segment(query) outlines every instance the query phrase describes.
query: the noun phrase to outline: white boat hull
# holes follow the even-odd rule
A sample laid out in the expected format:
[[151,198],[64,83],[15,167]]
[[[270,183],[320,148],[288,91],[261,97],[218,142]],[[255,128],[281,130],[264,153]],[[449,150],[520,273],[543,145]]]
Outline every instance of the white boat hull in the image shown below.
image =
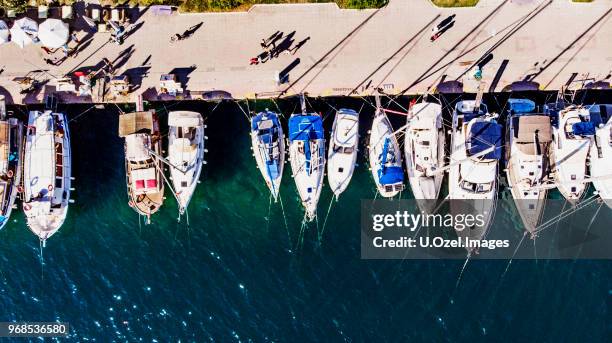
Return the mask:
[[595,142],[592,143],[590,149],[590,175],[593,181],[592,182],[594,187],[603,201],[605,202],[608,207],[612,209],[612,119],[607,124],[601,127],[596,130]]
[[24,158],[24,201],[23,206],[29,229],[43,241],[47,239],[57,232],[64,222],[67,215],[70,196],[71,178],[71,156],[68,124],[64,114],[58,113],[31,111],[29,117]]
[[349,184],[355,168],[358,153],[359,119],[357,113],[353,111],[349,114],[343,113],[341,109],[336,115],[332,130],[330,142],[328,149],[327,176],[329,185],[336,198],[345,191]]
[[[445,150],[445,135],[442,124],[442,112],[440,104],[428,103],[420,103],[414,105],[407,120],[404,149],[409,184],[417,204],[422,211],[430,213],[435,210],[437,202],[441,189],[444,173],[435,171],[444,166]],[[427,145],[418,143],[427,140]]]
[[[168,157],[171,180],[175,194],[179,207],[179,213],[183,214],[188,206],[199,181],[200,176],[204,159],[204,128],[203,121],[199,113],[193,112],[171,112],[169,122],[169,140]],[[193,124],[188,122],[193,120]]]
[[582,198],[586,189],[588,184],[580,181],[585,179],[587,175],[587,159],[590,148],[591,138],[585,137],[579,137],[569,138],[566,134],[565,127],[573,122],[578,120],[578,112],[588,118],[588,111],[585,109],[568,109],[560,112],[558,128],[553,128],[552,162],[555,182],[559,191],[567,201],[574,205]]

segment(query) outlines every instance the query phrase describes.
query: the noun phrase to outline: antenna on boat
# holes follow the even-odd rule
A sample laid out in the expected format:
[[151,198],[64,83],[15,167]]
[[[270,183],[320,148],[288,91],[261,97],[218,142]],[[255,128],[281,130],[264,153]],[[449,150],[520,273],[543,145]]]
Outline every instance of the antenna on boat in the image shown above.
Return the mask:
[[303,115],[305,115],[307,114],[306,105],[306,100],[304,94],[305,93],[300,93],[300,97],[301,109]]
[[477,95],[475,101],[474,110],[473,108],[474,113],[478,113],[480,109],[480,107],[482,100],[486,84],[485,82],[480,82],[478,88]]
[[5,120],[6,118],[6,108],[5,97],[4,95],[0,95],[0,120]]

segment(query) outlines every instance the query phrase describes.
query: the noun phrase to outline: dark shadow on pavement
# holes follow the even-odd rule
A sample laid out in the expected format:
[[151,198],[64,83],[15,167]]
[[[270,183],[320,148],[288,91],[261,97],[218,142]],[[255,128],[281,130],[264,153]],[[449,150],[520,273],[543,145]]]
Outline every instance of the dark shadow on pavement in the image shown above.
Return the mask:
[[289,72],[297,66],[300,62],[300,58],[297,58],[293,61],[279,73],[279,78],[280,84],[283,84],[289,82]]
[[186,89],[189,79],[189,74],[190,74],[197,69],[197,65],[193,65],[189,67],[185,67],[175,68],[170,71],[169,74],[173,74],[176,76],[177,80],[181,85],[182,87]]
[[149,71],[151,67],[149,66],[138,66],[140,67],[131,68],[124,71],[121,75],[127,75],[129,79],[130,85],[130,92],[137,90],[141,87],[143,79],[147,76]]

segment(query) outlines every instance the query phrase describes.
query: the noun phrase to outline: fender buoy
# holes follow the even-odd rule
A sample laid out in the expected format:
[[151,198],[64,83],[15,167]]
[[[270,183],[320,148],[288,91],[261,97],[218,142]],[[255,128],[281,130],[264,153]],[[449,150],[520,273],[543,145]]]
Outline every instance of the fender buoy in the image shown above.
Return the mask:
[[25,203],[24,202],[23,207],[25,211],[29,211],[31,209],[31,205],[29,203]]
[[134,203],[130,200],[129,202],[128,200],[128,204],[130,207],[134,207]]
[[24,190],[23,186],[19,185],[17,188],[17,189],[19,193],[23,193],[24,191]]
[[7,176],[8,178],[12,178],[14,174],[12,170],[10,170],[7,172]]
[[36,127],[31,125],[28,125],[27,128],[33,136],[36,132]]
[[52,185],[48,185],[47,189],[49,190],[47,191],[52,191],[53,190],[53,186]]

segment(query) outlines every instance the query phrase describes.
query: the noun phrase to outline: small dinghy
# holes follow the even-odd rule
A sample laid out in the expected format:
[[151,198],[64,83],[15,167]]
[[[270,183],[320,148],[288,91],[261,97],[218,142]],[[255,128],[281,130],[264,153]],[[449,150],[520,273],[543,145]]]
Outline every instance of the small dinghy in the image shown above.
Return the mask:
[[66,118],[63,113],[54,113],[50,110],[43,112],[31,111],[29,115],[24,158],[24,194],[23,207],[26,217],[28,226],[33,233],[37,235],[44,244],[47,239],[57,232],[64,222],[67,215],[70,196],[71,174],[71,156],[69,130]]
[[371,171],[378,191],[383,197],[393,197],[403,190],[404,186],[403,182],[404,176],[402,166],[401,151],[396,137],[390,122],[380,103],[380,99],[376,96],[377,108],[370,133],[369,142],[369,159]]
[[552,137],[552,127],[550,117],[545,114],[534,113],[535,105],[533,101],[525,99],[512,99],[508,99],[506,143],[506,173],[510,190],[519,214],[527,231],[534,235],[536,228],[540,222],[546,202],[547,188],[542,186],[548,182],[550,169],[549,162]]
[[4,227],[10,217],[21,180],[22,168],[23,124],[16,118],[12,118],[6,119],[4,118],[0,120],[0,230]]
[[436,201],[440,192],[444,174],[441,169],[444,165],[445,151],[445,135],[442,117],[442,108],[438,103],[421,102],[412,106],[407,117],[404,146],[407,170],[410,187],[420,209],[429,214],[435,209]]
[[327,174],[329,184],[337,200],[340,195],[347,187],[352,177],[355,168],[358,150],[359,126],[359,117],[358,113],[350,109],[339,109],[336,114],[332,130],[330,144],[328,150]]
[[284,133],[277,114],[267,110],[258,114],[251,118],[251,129],[250,133],[253,153],[259,169],[267,185],[274,200],[277,201],[282,177],[285,159],[285,150]]
[[558,112],[558,117],[555,125],[553,125],[553,142],[552,155],[554,178],[555,182],[560,193],[572,204],[576,204],[583,195],[586,189],[587,158],[589,153],[592,137],[595,133],[595,125],[591,122],[588,109],[582,107],[570,106]]
[[608,104],[606,105],[595,105],[589,108],[591,119],[597,127],[595,135],[590,150],[590,174],[593,185],[601,198],[612,210],[612,105]]
[[[449,188],[450,210],[453,215],[474,215],[482,218],[481,225],[476,225],[456,231],[459,237],[475,240],[479,240],[485,237],[494,216],[496,206],[498,183],[497,177],[498,167],[498,161],[502,158],[501,153],[502,127],[495,121],[495,116],[488,113],[487,106],[476,101],[469,100],[458,102],[453,113],[451,139],[451,153],[449,167]],[[466,247],[470,253],[477,249],[470,247]]]
[[179,206],[179,214],[182,215],[185,211],[198,184],[202,168],[205,149],[204,148],[204,125],[202,117],[199,113],[187,111],[175,111],[169,113],[168,121],[169,135],[168,161],[173,189]]
[[119,136],[125,139],[124,147],[125,153],[126,179],[130,206],[139,214],[146,217],[146,224],[150,223],[150,216],[159,210],[163,202],[164,184],[162,165],[159,158],[161,149],[161,139],[158,120],[154,111],[147,111],[123,114],[119,116]]
[[307,221],[311,221],[315,219],[318,202],[323,184],[323,179],[326,160],[325,153],[325,142],[323,125],[321,117],[314,113],[306,114],[304,100],[302,100],[302,113],[293,114],[289,119],[289,154],[293,177],[302,203],[305,208]]

